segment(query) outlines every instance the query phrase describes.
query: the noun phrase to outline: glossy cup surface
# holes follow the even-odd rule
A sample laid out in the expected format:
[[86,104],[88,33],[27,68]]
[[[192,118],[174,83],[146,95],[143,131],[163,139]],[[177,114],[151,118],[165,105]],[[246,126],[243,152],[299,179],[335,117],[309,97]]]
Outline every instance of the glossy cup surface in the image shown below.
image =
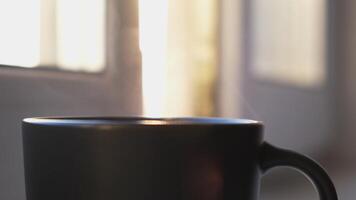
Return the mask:
[[259,147],[262,143],[262,123],[251,120],[211,118],[144,118],[140,117],[122,118],[98,118],[56,117],[52,118],[28,118],[23,121],[23,136],[27,200],[64,200],[70,200],[118,200],[216,200],[228,199],[241,200],[256,200],[261,175],[258,162],[259,158]]

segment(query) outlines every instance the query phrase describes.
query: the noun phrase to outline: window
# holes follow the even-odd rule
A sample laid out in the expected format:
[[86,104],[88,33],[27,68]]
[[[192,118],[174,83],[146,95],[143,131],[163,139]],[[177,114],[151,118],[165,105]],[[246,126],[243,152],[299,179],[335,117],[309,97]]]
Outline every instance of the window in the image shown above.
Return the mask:
[[292,0],[288,1],[282,0],[273,0],[269,1],[259,0],[252,0],[252,50],[253,52],[251,60],[254,74],[259,78],[293,85],[301,87],[313,87],[323,85],[326,75],[326,54],[325,50],[326,44],[326,15],[327,1],[323,0]]
[[151,116],[210,116],[215,114],[214,89],[217,67],[218,28],[217,24],[218,20],[218,0],[157,0],[154,4],[150,1],[146,0],[139,0],[140,34],[140,48],[142,52],[143,88],[144,114]]
[[0,64],[3,65],[24,67],[28,68],[41,67],[46,67],[77,71],[96,72],[101,71],[105,65],[105,0],[2,0],[0,3]]
[[[124,116],[141,115],[141,102],[140,55],[138,47],[138,10],[136,1],[108,0],[42,0],[0,0],[0,7],[0,50],[0,92],[1,96],[0,101],[1,134],[0,145],[1,158],[0,183],[0,199],[9,199],[20,200],[25,199],[21,131],[21,120],[26,117],[41,116]],[[104,73],[73,73],[77,71],[92,72],[102,70],[103,66],[95,64],[93,68],[88,69],[89,64],[93,62],[85,57],[85,64],[82,59],[74,65],[71,60],[65,69],[63,66],[67,61],[58,62],[54,59],[49,59],[45,62],[41,57],[40,49],[45,50],[42,45],[48,46],[46,50],[55,50],[51,55],[57,57],[57,48],[51,49],[56,44],[57,38],[55,28],[49,28],[45,31],[47,39],[42,36],[43,29],[39,28],[40,24],[44,24],[43,20],[47,20],[48,25],[57,26],[46,19],[38,20],[43,13],[39,14],[38,12],[43,4],[56,5],[59,13],[55,15],[54,11],[47,10],[47,15],[63,16],[63,8],[70,9],[65,11],[67,16],[63,21],[73,20],[67,31],[63,33],[65,39],[70,30],[73,30],[73,39],[67,41],[73,42],[76,49],[83,49],[78,47],[86,42],[89,38],[82,38],[78,35],[88,37],[95,36],[94,42],[85,48],[92,48],[98,46],[104,46],[104,40],[108,41],[104,52],[99,47],[96,64],[106,60]],[[80,35],[78,31],[93,29],[100,26],[105,28],[98,28],[97,33],[87,33],[90,35]],[[85,21],[88,29],[75,27],[81,20]],[[32,68],[48,67],[67,70],[36,70]],[[95,19],[85,17],[90,10]],[[9,67],[13,66],[34,67],[24,70],[18,67]],[[72,14],[76,8],[83,9],[75,14]],[[45,40],[39,44],[39,40]],[[75,53],[80,53],[71,49]],[[81,43],[76,40],[80,39]]]

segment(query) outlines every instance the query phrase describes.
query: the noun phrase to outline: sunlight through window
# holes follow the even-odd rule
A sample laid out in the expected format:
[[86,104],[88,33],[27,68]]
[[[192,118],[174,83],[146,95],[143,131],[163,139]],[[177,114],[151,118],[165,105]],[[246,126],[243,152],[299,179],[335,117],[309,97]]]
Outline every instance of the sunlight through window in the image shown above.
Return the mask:
[[56,68],[75,71],[81,71],[94,72],[101,71],[105,65],[105,20],[106,16],[105,11],[105,0],[0,0],[0,24],[1,28],[0,37],[0,65],[7,65],[25,67],[34,67],[41,66],[49,68]]
[[156,0],[154,4],[150,1],[144,0],[139,1],[140,46],[142,54],[142,66],[144,115],[160,117],[165,116],[208,116],[213,114],[214,110],[214,85],[216,78],[217,52],[217,9],[218,1],[214,0]]
[[145,0],[141,0],[139,1],[140,41],[140,47],[142,54],[143,85],[144,109],[145,115],[152,116],[161,116],[164,114],[165,106],[166,66],[167,31],[168,9],[168,0],[156,0],[155,3]]
[[40,39],[40,0],[2,0],[0,3],[0,25],[1,29],[0,34],[0,64],[7,65],[15,65],[23,67],[33,67],[39,64],[39,59],[40,53],[39,49]]

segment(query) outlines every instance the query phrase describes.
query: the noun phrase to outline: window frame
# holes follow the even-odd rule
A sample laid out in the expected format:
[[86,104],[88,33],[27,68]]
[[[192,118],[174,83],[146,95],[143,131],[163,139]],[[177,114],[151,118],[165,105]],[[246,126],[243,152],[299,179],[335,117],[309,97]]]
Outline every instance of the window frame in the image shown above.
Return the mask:
[[141,74],[141,57],[138,42],[138,14],[137,1],[127,0],[107,0],[107,30],[106,53],[107,60],[105,70],[99,73],[90,73],[66,71],[50,69],[49,66],[29,69],[9,66],[0,66],[0,139],[0,186],[0,199],[9,199],[20,200],[25,199],[25,186],[24,182],[22,148],[21,121],[24,117],[63,115],[99,116],[142,115]]
[[[106,33],[106,65],[101,72],[91,72],[62,70],[51,66],[41,66],[34,68],[29,68],[6,65],[0,65],[0,79],[7,76],[7,81],[2,84],[12,85],[11,90],[17,90],[16,85],[11,82],[21,79],[28,82],[30,89],[31,81],[34,77],[37,81],[43,81],[43,85],[48,81],[54,81],[60,83],[66,83],[70,82],[74,84],[93,84],[94,89],[100,89],[101,86],[104,91],[110,89],[113,91],[119,88],[124,89],[128,86],[127,81],[138,82],[134,85],[138,96],[140,96],[140,88],[136,87],[141,84],[141,66],[141,57],[138,45],[138,30],[137,1],[131,2],[127,0],[107,0]],[[141,113],[140,105],[131,107],[136,109],[137,114]],[[120,95],[124,98],[130,98],[129,95]],[[136,10],[136,12],[126,12],[129,10]],[[74,89],[66,88],[70,91],[74,91]],[[136,76],[133,72],[137,72]],[[98,87],[94,86],[98,83]],[[0,102],[4,102],[1,98]],[[35,89],[33,94],[36,94]]]

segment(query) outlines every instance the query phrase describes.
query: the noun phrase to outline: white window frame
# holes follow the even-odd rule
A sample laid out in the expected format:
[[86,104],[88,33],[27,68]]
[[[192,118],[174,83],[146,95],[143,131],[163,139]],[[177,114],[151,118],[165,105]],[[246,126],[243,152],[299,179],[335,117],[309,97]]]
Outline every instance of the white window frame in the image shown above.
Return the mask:
[[19,200],[25,199],[24,180],[22,154],[21,119],[26,117],[39,116],[68,115],[96,116],[142,115],[141,76],[141,58],[138,43],[138,16],[137,1],[127,0],[107,0],[107,40],[106,44],[107,60],[105,70],[99,73],[89,73],[62,71],[54,69],[38,68],[29,69],[6,66],[0,66],[0,174],[0,199],[10,199]]

